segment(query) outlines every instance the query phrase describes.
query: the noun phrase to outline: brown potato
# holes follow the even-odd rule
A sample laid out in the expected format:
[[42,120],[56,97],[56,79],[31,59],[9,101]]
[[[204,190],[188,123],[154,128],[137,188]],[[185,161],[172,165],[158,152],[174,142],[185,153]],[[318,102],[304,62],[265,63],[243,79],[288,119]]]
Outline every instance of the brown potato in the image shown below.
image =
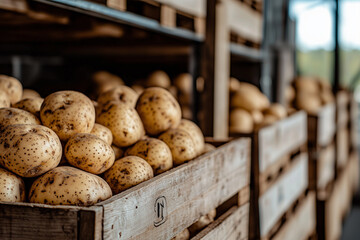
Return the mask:
[[274,103],[270,105],[270,107],[263,111],[264,115],[272,115],[276,117],[279,120],[283,119],[287,117],[287,111],[285,107],[278,103]]
[[66,166],[61,166],[50,171],[35,180],[31,187],[29,194],[29,199],[31,203],[38,203],[54,205],[67,205],[86,206],[90,206],[107,199],[111,197],[112,193],[110,188],[106,181],[101,178],[100,177],[72,167]]
[[240,88],[240,81],[238,79],[231,77],[229,81],[229,89],[230,93],[233,93],[239,90]]
[[39,118],[40,116],[40,109],[44,99],[40,98],[26,98],[28,99],[23,99],[13,105],[14,108],[16,108],[24,110],[33,114],[37,117]]
[[96,123],[95,123],[93,128],[90,133],[98,137],[104,141],[109,145],[111,145],[113,140],[112,132],[106,127],[100,124]]
[[41,107],[40,114],[41,120],[43,124],[48,127],[55,131],[62,141],[66,141],[72,136],[77,133],[90,133],[93,128],[95,121],[95,109],[93,104],[91,100],[83,94],[79,92],[73,91],[60,91],[51,94],[45,98],[43,103]]
[[188,229],[186,228],[181,232],[176,235],[176,236],[171,239],[172,240],[189,240],[190,238],[190,233]]
[[251,112],[251,115],[253,119],[254,124],[258,124],[262,122],[264,117],[263,113],[262,112],[258,110],[255,110]]
[[195,145],[195,150],[197,154],[198,155],[199,155],[204,151],[205,143],[204,137],[202,132],[200,128],[193,122],[189,120],[183,119],[182,119],[178,127],[176,128],[186,131],[191,137]]
[[100,94],[97,100],[98,104],[103,105],[105,105],[111,102],[119,102],[127,104],[132,107],[136,107],[135,106],[138,96],[138,94],[132,89],[126,86],[122,85],[121,86],[117,86],[117,87],[107,91]]
[[117,160],[116,160],[114,164],[109,170],[104,173],[104,178],[111,188],[114,194],[121,192],[144,181],[148,180],[154,176],[153,171],[150,165],[143,159],[139,157],[135,156],[128,156]]
[[115,158],[116,160],[123,157],[124,155],[124,150],[114,145],[111,145],[112,148],[114,152],[115,156]]
[[188,228],[191,234],[195,234],[204,228],[208,225],[213,222],[216,216],[216,209],[213,209],[212,211],[207,214],[203,216],[201,216],[199,220],[193,224]]
[[1,108],[0,111],[0,129],[2,129],[6,127],[7,126],[17,124],[40,124],[40,121],[32,114],[26,111],[20,109],[14,108]]
[[203,154],[208,153],[206,152],[210,152],[216,150],[216,147],[211,144],[207,143],[205,143]]
[[146,86],[149,87],[158,87],[165,88],[165,89],[169,88],[171,84],[169,76],[163,71],[159,70],[152,72],[148,77],[146,81]]
[[321,107],[321,100],[319,96],[318,95],[308,94],[300,92],[300,93],[297,94],[296,99],[296,104],[297,108],[304,110],[308,113],[311,114],[316,114],[319,110]]
[[261,111],[269,107],[270,103],[266,96],[262,94],[259,90],[255,91],[256,90],[252,89],[257,87],[251,85],[251,87],[240,87],[240,89],[236,92],[235,92],[231,98],[231,107],[236,108],[242,108],[250,112],[254,110],[258,110]]
[[158,139],[154,138],[147,138],[137,142],[135,145],[130,148],[125,152],[125,156],[136,156],[140,157],[145,160],[149,163],[153,170],[155,175],[159,174],[168,170],[172,168],[173,166],[172,154],[168,146],[162,141]]
[[183,74],[179,74],[174,80],[174,84],[177,89],[181,92],[184,93],[191,94],[193,87],[193,77],[188,73],[181,73]]
[[2,168],[0,168],[0,202],[25,202],[26,198],[24,181],[19,177],[16,175]]
[[7,108],[11,106],[11,104],[10,99],[8,95],[4,90],[0,90],[0,108],[6,107]]
[[34,90],[30,89],[23,89],[22,98],[20,99],[35,98],[41,98],[40,94]]
[[22,85],[20,81],[13,77],[8,76],[4,75],[0,75],[0,89],[6,92],[10,100],[11,104],[13,104],[21,100],[22,95],[23,91]]
[[229,128],[230,133],[251,133],[254,129],[254,124],[253,119],[251,115],[248,111],[238,108],[234,109],[230,112],[230,130]]

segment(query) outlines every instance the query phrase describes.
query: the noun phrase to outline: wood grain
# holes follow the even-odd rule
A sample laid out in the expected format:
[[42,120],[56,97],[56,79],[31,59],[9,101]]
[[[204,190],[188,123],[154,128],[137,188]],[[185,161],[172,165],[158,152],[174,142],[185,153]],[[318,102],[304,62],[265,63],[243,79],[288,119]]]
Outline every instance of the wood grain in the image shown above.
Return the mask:
[[349,135],[348,128],[341,128],[337,130],[336,139],[336,164],[337,168],[343,168],[346,166],[349,156],[350,150],[350,146],[349,141],[350,137]]
[[319,146],[326,146],[333,141],[336,129],[335,118],[335,104],[329,104],[325,106],[324,106],[318,114],[318,129],[317,127],[318,133],[318,137],[317,141]]
[[331,144],[325,148],[323,148],[319,151],[319,155],[317,160],[316,160],[315,164],[317,164],[317,189],[325,189],[330,182],[334,180],[335,174],[335,148],[334,144]]
[[336,114],[337,128],[343,129],[341,128],[346,128],[349,120],[349,105],[350,101],[348,92],[344,91],[341,91],[336,94]]

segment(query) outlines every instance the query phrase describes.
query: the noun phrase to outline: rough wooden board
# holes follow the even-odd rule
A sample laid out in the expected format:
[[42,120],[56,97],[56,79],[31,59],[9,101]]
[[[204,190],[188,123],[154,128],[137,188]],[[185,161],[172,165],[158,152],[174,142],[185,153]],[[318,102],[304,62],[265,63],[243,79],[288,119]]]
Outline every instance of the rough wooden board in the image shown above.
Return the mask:
[[337,122],[337,126],[338,128],[342,128],[347,127],[347,124],[349,120],[349,111],[348,113],[349,107],[348,109],[349,101],[349,94],[345,91],[341,91],[336,94],[336,109],[337,113],[336,114]]
[[324,224],[325,226],[325,239],[328,240],[336,240],[340,238],[341,234],[341,210],[340,208],[341,202],[338,201],[342,199],[339,199],[339,192],[335,186],[329,198],[325,204],[325,223],[317,223],[320,224]]
[[[235,194],[244,187],[249,184],[249,166],[250,144],[248,139],[237,139],[225,145],[214,151],[204,155],[195,160],[167,172],[122,193],[104,202],[100,203],[104,208],[104,218],[103,227],[104,239],[119,239],[120,237],[126,239],[168,239],[174,236],[185,228],[189,226],[200,217],[213,209]],[[156,224],[163,218],[157,218],[156,207],[160,200],[162,205],[167,205],[163,209],[164,222],[161,224]]]
[[353,96],[352,97],[350,101],[350,128],[351,140],[351,144],[352,148],[357,149],[358,145],[358,105]]
[[231,30],[232,31],[247,39],[257,43],[262,43],[263,34],[263,19],[260,13],[253,10],[247,5],[239,1],[235,0],[225,0],[226,6],[228,23]]
[[315,231],[316,223],[316,217],[315,215],[316,211],[315,202],[316,204],[315,197],[315,192],[310,192],[307,196],[303,203],[299,206],[298,206],[296,211],[280,230],[274,237],[272,240],[285,240],[289,239],[294,240],[302,240],[306,239]]
[[275,182],[271,188],[267,191],[259,198],[260,234],[262,237],[265,236],[279,219],[288,209],[295,200],[307,189],[308,185],[308,158],[306,153],[302,153],[304,154],[299,155],[290,169],[286,172]]
[[116,9],[122,11],[126,11],[126,0],[107,0],[106,3],[108,7]]
[[96,206],[92,207],[88,208],[90,209],[80,211],[79,214],[79,230],[78,239],[81,240],[101,240],[102,238],[102,220],[103,211],[102,207],[99,207]]
[[80,209],[88,209],[68,206],[50,206],[41,204],[19,203],[0,203],[0,233],[1,239],[32,239],[36,240],[47,239],[78,239],[78,220]]
[[239,207],[233,207],[203,230],[193,238],[190,240],[200,240],[198,239],[207,240],[217,240],[221,239],[232,240],[244,240],[248,239],[249,219],[249,202]]
[[307,139],[307,116],[304,111],[300,111],[270,126],[264,128],[259,131],[259,171],[263,172],[271,165],[286,155],[290,153],[306,143]]
[[176,9],[195,16],[201,17],[205,17],[206,15],[206,0],[180,0],[182,1],[176,0],[153,0],[155,1],[172,7]]
[[326,147],[321,150],[320,150],[318,158],[316,163],[317,165],[317,188],[320,189],[325,189],[329,182],[333,180],[335,175],[335,148],[334,144],[332,144]]
[[3,9],[13,11],[20,12],[24,13],[28,11],[28,5],[26,0],[1,0],[0,3],[0,9]]
[[352,188],[352,190],[353,194],[357,192],[359,187],[359,153],[356,151],[355,151],[350,154],[349,164],[350,162],[350,173],[348,177],[349,177],[349,184]]
[[334,137],[336,129],[335,118],[335,104],[328,104],[321,109],[318,114],[318,129],[317,127],[318,134],[317,132],[318,138],[318,145],[322,146],[326,146],[330,143],[331,143]]
[[349,152],[350,148],[349,143],[349,133],[347,128],[337,129],[336,144],[337,145],[336,156],[337,168],[341,168],[345,167],[349,157]]

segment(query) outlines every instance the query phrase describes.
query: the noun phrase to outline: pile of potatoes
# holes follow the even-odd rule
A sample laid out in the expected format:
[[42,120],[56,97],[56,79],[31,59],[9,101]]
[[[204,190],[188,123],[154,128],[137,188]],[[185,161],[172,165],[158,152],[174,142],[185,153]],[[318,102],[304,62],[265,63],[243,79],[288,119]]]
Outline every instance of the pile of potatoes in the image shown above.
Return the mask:
[[286,99],[290,106],[292,106],[297,109],[305,110],[308,114],[316,114],[322,106],[334,102],[334,96],[332,92],[331,84],[327,81],[319,78],[313,77],[307,77],[303,76],[301,77],[297,77],[293,82],[292,86],[289,86],[286,90]]
[[245,133],[250,133],[257,129],[273,123],[284,118],[288,115],[286,108],[280,104],[276,103],[271,104],[266,96],[255,86],[249,83],[241,82],[234,78],[230,78],[229,86],[230,94],[230,106],[229,129],[230,134]]
[[99,86],[105,83],[99,91],[97,100],[93,101],[82,93],[74,91],[61,91],[52,93],[43,99],[38,93],[32,90],[23,89],[21,84],[17,79],[0,74],[0,201],[41,203],[43,204],[89,206],[109,198],[113,195],[132,187],[176,166],[191,160],[207,151],[213,150],[204,143],[204,137],[198,126],[189,120],[182,119],[180,106],[170,92],[161,87],[150,87],[142,90],[141,94],[122,84],[121,79],[105,73],[98,73]]

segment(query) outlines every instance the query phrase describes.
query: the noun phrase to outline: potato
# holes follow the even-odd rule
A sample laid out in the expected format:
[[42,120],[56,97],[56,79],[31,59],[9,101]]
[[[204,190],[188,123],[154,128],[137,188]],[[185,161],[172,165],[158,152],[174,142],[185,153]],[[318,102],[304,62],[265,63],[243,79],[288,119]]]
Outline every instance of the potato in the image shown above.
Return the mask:
[[148,88],[139,97],[136,105],[136,109],[139,114],[142,121],[144,125],[146,132],[150,135],[157,135],[169,129],[170,128],[174,128],[178,126],[181,120],[181,111],[180,107],[178,103],[175,99],[169,92],[164,89],[160,88]]
[[90,133],[98,137],[104,141],[109,145],[111,145],[113,140],[112,132],[106,127],[100,124],[96,123],[95,123],[93,128]]
[[188,229],[186,228],[181,232],[176,235],[176,236],[171,239],[172,240],[189,240],[190,238],[190,233]]
[[230,113],[230,133],[250,133],[253,131],[254,127],[254,123],[251,114],[245,110],[237,108],[238,109],[233,109]]
[[297,94],[296,99],[296,104],[297,108],[304,110],[308,113],[311,114],[316,114],[319,110],[321,107],[321,100],[319,96],[318,95],[308,94],[300,92],[300,93]]
[[240,89],[236,92],[235,92],[231,98],[231,107],[238,108],[242,108],[250,112],[254,110],[258,110],[261,111],[265,109],[270,105],[269,101],[266,96],[262,94],[259,90],[255,91],[256,90],[252,89],[257,87],[251,85],[251,87],[240,87]]
[[273,103],[268,109],[264,110],[264,115],[272,115],[276,117],[279,120],[286,118],[287,114],[287,111],[285,107],[278,103]]
[[296,94],[295,89],[291,86],[287,86],[285,90],[285,101],[288,103],[290,103],[294,101]]
[[100,174],[104,172],[110,168],[113,164],[115,160],[115,154],[110,145],[100,138],[94,135],[90,134],[83,133],[79,133],[72,136],[68,141],[65,147],[65,154],[66,158],[70,164],[85,171],[95,174]]
[[169,76],[163,71],[159,70],[152,72],[148,77],[146,81],[146,86],[149,87],[154,87],[169,88],[171,83],[170,80]]
[[154,176],[153,171],[150,165],[143,159],[139,157],[135,156],[128,156],[117,160],[116,160],[114,164],[109,170],[104,173],[104,178],[111,188],[114,194],[121,192],[144,181],[148,180]]
[[171,151],[174,165],[179,165],[190,160],[191,160],[197,156],[196,147],[195,149],[195,144],[191,136],[185,131],[181,129],[171,129],[159,136],[159,139],[165,142],[169,147]]
[[23,89],[22,98],[20,99],[35,98],[41,98],[40,94],[34,90],[30,89]]
[[127,104],[132,107],[136,107],[135,106],[138,96],[138,94],[132,89],[126,86],[122,85],[107,91],[100,94],[97,100],[98,104],[102,105],[106,105],[110,102],[121,102]]
[[192,96],[188,94],[179,94],[178,99],[179,102],[181,106],[190,106],[192,102]]
[[140,85],[135,84],[130,87],[139,95],[144,91],[144,87],[143,87]]
[[231,77],[229,81],[229,89],[230,93],[233,93],[239,90],[240,86],[240,83],[238,79]]
[[210,152],[217,149],[216,148],[216,147],[208,143],[205,143],[203,154],[208,153],[206,152]]
[[181,110],[182,116],[184,119],[192,119],[192,111],[189,107],[183,106],[181,106]]
[[174,85],[180,92],[184,93],[191,94],[193,87],[193,77],[188,73],[181,73],[183,74],[179,74],[174,80]]
[[174,98],[177,98],[178,94],[178,91],[176,87],[174,86],[170,86],[168,89],[168,90]]
[[191,137],[195,145],[195,150],[197,154],[198,155],[199,155],[204,151],[205,143],[204,136],[200,128],[193,122],[189,120],[183,119],[182,119],[178,127],[176,128],[186,131]]
[[207,214],[203,216],[201,216],[199,220],[193,224],[188,228],[191,234],[194,234],[198,232],[214,221],[214,219],[216,216],[216,209],[213,209],[212,211]]
[[0,90],[0,108],[6,107],[10,107],[11,105],[10,99],[8,95],[4,90]]
[[119,158],[123,157],[124,153],[124,150],[114,145],[111,145],[111,146],[113,150],[115,155],[115,159],[119,159]]
[[55,131],[62,141],[66,141],[72,136],[77,133],[90,133],[93,128],[95,121],[95,109],[93,104],[91,100],[83,94],[79,92],[73,91],[60,91],[53,93],[46,97],[41,107],[40,114],[41,120],[44,125],[50,128]]
[[2,168],[0,168],[0,201],[7,202],[25,202],[26,198],[25,190],[25,186],[24,182],[21,178],[14,174]]
[[136,156],[140,157],[148,162],[152,168],[155,175],[159,174],[168,170],[173,167],[173,162],[171,152],[168,146],[162,141],[158,139],[154,138],[147,138],[137,142],[134,146],[126,150],[125,156]]
[[330,91],[325,90],[321,92],[320,95],[321,101],[323,105],[327,105],[326,104],[334,102],[335,100],[333,93]]
[[28,99],[23,99],[13,105],[14,108],[16,108],[24,110],[33,114],[37,117],[39,118],[40,116],[40,109],[44,99],[40,98],[26,98]]
[[314,94],[315,95],[319,93],[319,85],[315,78],[311,77],[297,77],[299,78],[295,79],[294,84],[297,91],[299,91],[310,94]]
[[32,114],[26,111],[20,109],[12,108],[0,108],[0,129],[2,129],[6,127],[7,126],[17,124],[40,124],[40,121]]
[[62,166],[51,170],[34,181],[29,192],[29,199],[31,203],[38,203],[54,205],[67,205],[90,206],[107,199],[113,195],[108,184],[100,177],[72,167],[66,166]]
[[123,103],[110,103],[104,107],[102,111],[97,118],[97,122],[101,124],[110,129],[112,133],[113,137],[113,144],[119,147],[126,147],[131,145],[135,143],[143,137],[145,133],[144,127],[138,114],[135,109]]
[[9,125],[0,132],[0,164],[9,170],[23,177],[33,177],[38,176],[56,167],[59,163],[61,159],[62,151],[61,143],[57,135],[50,129],[44,126],[38,125],[27,124],[25,125]]
[[250,113],[253,119],[254,124],[258,124],[262,122],[264,117],[263,113],[262,112],[258,110],[255,110]]
[[10,100],[11,104],[13,104],[21,100],[22,95],[23,91],[22,85],[20,81],[13,77],[8,76],[4,75],[0,75],[0,89],[6,92]]
[[98,71],[100,72],[96,72],[93,76],[93,81],[95,82],[96,86],[97,87],[96,92],[98,95],[102,93],[122,85],[124,85],[124,84],[123,80],[119,77],[115,75],[105,71]]
[[255,129],[259,129],[265,127],[274,123],[279,120],[278,119],[278,118],[273,115],[267,114],[269,115],[264,115],[264,119],[261,123],[256,125],[255,128]]

